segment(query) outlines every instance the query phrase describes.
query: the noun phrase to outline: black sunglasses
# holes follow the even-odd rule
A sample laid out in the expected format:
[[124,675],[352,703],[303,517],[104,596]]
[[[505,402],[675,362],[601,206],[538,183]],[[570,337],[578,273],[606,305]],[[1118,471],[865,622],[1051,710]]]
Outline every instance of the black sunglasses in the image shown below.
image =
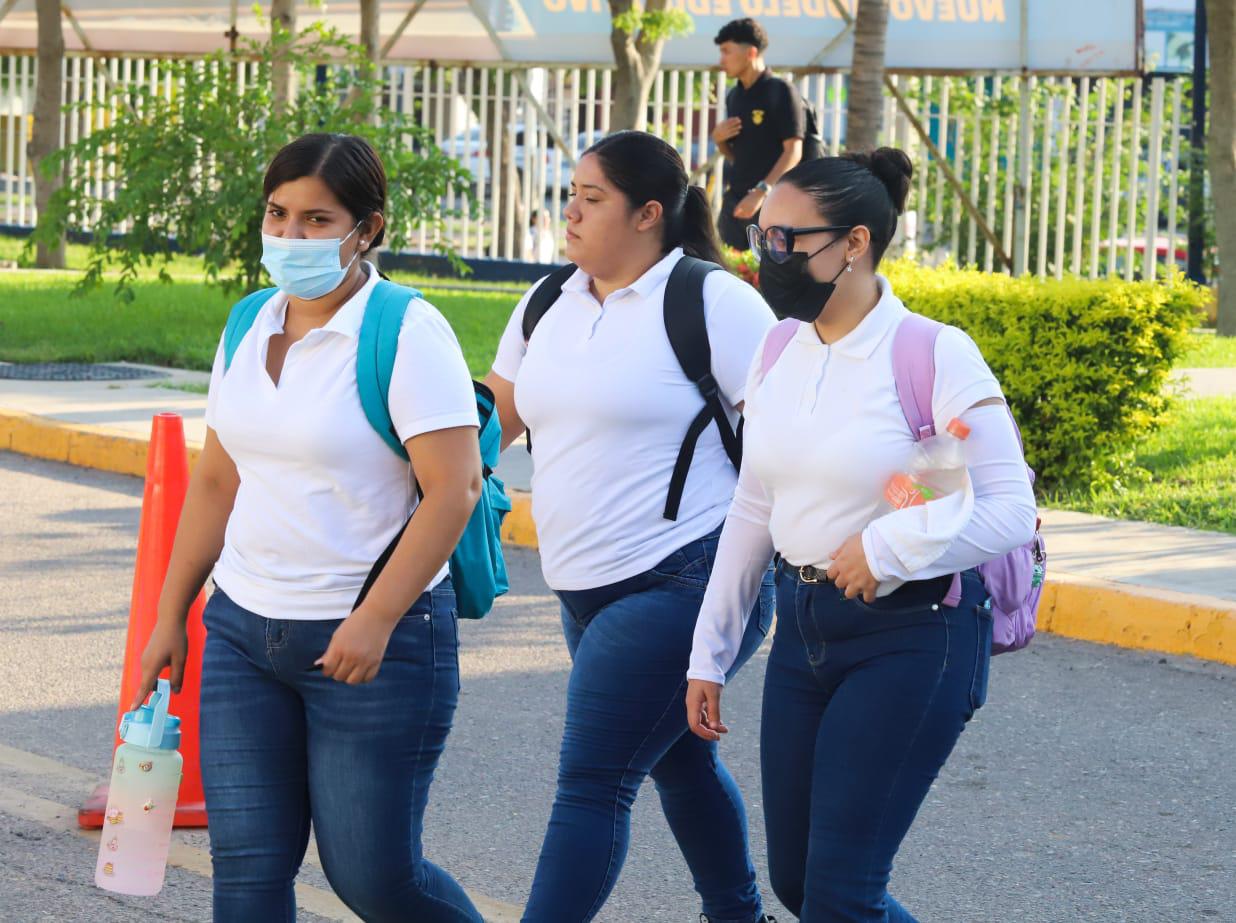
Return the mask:
[[[767,230],[761,229],[756,223],[747,226],[747,236],[750,247],[760,261],[765,257],[776,263],[783,263],[789,260],[798,237],[810,234],[834,232],[849,232],[854,226],[829,226],[797,227],[771,226]],[[836,240],[824,246],[831,246]]]

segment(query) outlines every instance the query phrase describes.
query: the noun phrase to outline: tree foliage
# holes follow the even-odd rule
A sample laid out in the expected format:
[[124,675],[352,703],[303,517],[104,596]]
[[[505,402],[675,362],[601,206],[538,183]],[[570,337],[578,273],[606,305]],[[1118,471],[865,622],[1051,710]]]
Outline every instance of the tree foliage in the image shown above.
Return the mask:
[[[468,182],[468,173],[436,147],[431,131],[416,123],[413,114],[379,110],[382,87],[366,64],[364,49],[334,30],[316,24],[294,35],[277,27],[269,42],[247,42],[235,56],[220,52],[203,59],[169,61],[154,80],[111,86],[105,99],[80,105],[95,130],[48,158],[47,171],[64,171],[66,181],[41,216],[34,240],[54,240],[66,230],[89,226],[93,231],[89,264],[78,289],[99,286],[106,270],[119,268],[118,296],[130,301],[133,283],[143,266],[157,267],[167,281],[166,263],[177,250],[200,254],[206,279],[230,287],[256,288],[261,278],[262,175],[273,156],[287,142],[309,132],[348,132],[364,136],[380,155],[388,176],[387,240],[391,249],[400,249],[423,223],[437,228],[445,217],[439,201],[449,186]],[[276,61],[291,61],[299,88],[285,107],[275,109],[271,76]],[[113,103],[116,116],[111,122],[104,115]]]

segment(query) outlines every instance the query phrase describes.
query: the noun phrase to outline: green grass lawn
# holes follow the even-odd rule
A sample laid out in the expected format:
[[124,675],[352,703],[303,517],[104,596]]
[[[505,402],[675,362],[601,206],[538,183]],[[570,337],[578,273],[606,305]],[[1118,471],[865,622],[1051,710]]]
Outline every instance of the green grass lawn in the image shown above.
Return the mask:
[[1191,338],[1191,348],[1176,364],[1178,368],[1236,368],[1236,337],[1219,337],[1211,333],[1194,333]]
[[1090,495],[1077,492],[1052,497],[1049,505],[1120,519],[1138,520],[1236,533],[1236,397],[1221,397],[1178,402],[1165,426],[1146,440],[1136,453],[1136,463],[1145,473],[1128,485]]
[[[233,297],[201,282],[201,265],[188,257],[175,260],[170,268],[177,281],[169,285],[150,279],[137,283],[133,303],[119,303],[109,285],[77,298],[71,295],[78,272],[0,272],[0,360],[101,362],[123,360],[208,371]],[[1094,494],[1077,491],[1049,498],[1051,505],[1113,517],[1236,532],[1236,398],[1217,398],[1180,402],[1163,428],[1145,441],[1137,453],[1136,464],[1142,474],[1123,486]],[[496,346],[520,292],[434,288],[447,282],[397,274],[397,280],[419,286],[454,326],[473,376],[481,377],[488,371]],[[1194,333],[1191,348],[1178,364],[1179,368],[1236,367],[1236,340]],[[0,237],[0,259],[19,259],[21,241]],[[85,247],[69,247],[69,264],[76,270],[85,265]]]
[[[108,285],[80,297],[72,296],[77,273],[13,272],[0,274],[0,360],[27,362],[52,361],[104,362],[121,360],[208,371],[233,297],[200,282],[180,279],[171,284],[143,280],[135,285],[135,300],[127,304],[118,301]],[[418,280],[428,299],[447,317],[457,334],[472,373],[481,377],[487,372],[503,328],[519,297],[513,292],[437,290]],[[395,276],[399,281],[412,282],[411,276]]]

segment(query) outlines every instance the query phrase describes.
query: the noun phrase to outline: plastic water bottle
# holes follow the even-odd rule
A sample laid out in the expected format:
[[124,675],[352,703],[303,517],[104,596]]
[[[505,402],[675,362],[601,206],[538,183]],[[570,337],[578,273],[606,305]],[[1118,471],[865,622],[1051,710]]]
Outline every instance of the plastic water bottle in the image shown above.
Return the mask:
[[122,894],[148,896],[159,893],[164,880],[183,762],[178,749],[181,737],[179,718],[167,713],[171,685],[161,678],[148,703],[124,715],[118,730],[123,742],[116,750],[94,881],[99,887]]
[[963,444],[970,434],[970,428],[958,418],[953,418],[944,433],[915,442],[913,454],[905,470],[892,476],[885,490],[885,500],[892,509],[901,509],[920,505],[965,489],[967,478]]

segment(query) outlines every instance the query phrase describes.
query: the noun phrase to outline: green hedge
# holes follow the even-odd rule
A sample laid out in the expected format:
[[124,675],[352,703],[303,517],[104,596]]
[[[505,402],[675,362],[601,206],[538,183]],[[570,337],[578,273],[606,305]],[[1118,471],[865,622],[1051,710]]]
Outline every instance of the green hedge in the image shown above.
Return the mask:
[[1167,406],[1166,383],[1175,359],[1188,348],[1188,335],[1210,294],[1179,277],[1156,283],[1105,280],[1017,278],[949,267],[926,268],[903,259],[884,266],[897,295],[913,310],[961,328],[974,338],[1002,386],[1023,433],[1030,465],[1038,472],[1041,487],[1082,489],[1108,485],[1127,463],[1138,441],[1155,429]]

